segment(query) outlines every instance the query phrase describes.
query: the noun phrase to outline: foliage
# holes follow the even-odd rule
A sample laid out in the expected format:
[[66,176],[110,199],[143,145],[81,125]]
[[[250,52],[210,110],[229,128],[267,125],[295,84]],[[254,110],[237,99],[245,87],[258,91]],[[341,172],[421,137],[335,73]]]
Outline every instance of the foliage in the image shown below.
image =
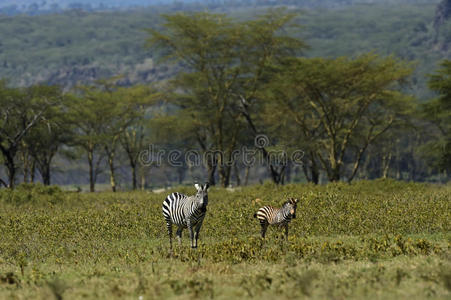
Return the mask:
[[46,186],[39,183],[35,184],[31,183],[22,183],[13,190],[0,190],[0,199],[6,203],[13,205],[23,205],[29,203],[39,204],[40,203],[55,203],[60,201],[63,199],[64,195],[61,189],[57,186]]
[[16,164],[16,157],[27,135],[41,123],[46,122],[46,118],[51,115],[50,111],[52,106],[58,106],[60,103],[61,94],[58,88],[43,86],[34,86],[26,88],[15,88],[7,86],[4,81],[0,81],[0,151],[3,157],[4,164],[7,170],[8,176],[8,186],[12,188],[15,184]]
[[428,120],[438,129],[432,140],[424,147],[425,151],[425,155],[432,164],[440,169],[440,170],[450,172],[451,170],[451,122],[450,118],[451,112],[451,61],[444,60],[441,67],[435,74],[431,75],[429,83],[430,88],[438,93],[438,97],[423,105],[423,115]]
[[21,148],[23,164],[24,181],[27,182],[27,175],[30,175],[32,182],[34,175],[34,166],[36,166],[40,174],[45,185],[49,185],[51,177],[51,163],[58,151],[64,143],[68,143],[71,138],[70,134],[71,130],[68,120],[65,102],[67,100],[60,88],[55,86],[33,86],[29,88],[29,93],[35,97],[41,97],[49,99],[53,99],[52,105],[48,107],[40,121],[25,135],[21,144]]
[[155,49],[162,49],[165,58],[181,62],[186,71],[179,73],[173,83],[173,89],[181,91],[171,99],[178,108],[177,119],[191,123],[193,138],[204,152],[214,153],[218,151],[220,155],[212,157],[207,163],[209,174],[208,179],[211,184],[215,184],[214,173],[216,164],[222,186],[229,186],[232,166],[235,162],[232,154],[249,136],[243,129],[248,123],[242,112],[241,98],[250,99],[261,84],[264,68],[272,62],[279,60],[284,56],[297,54],[306,46],[300,41],[282,33],[292,22],[295,15],[278,9],[249,21],[236,21],[225,15],[205,13],[164,15],[166,32],[149,30],[150,35],[149,44]]
[[110,182],[113,191],[116,191],[115,168],[114,164],[116,152],[125,131],[131,127],[135,121],[143,117],[147,107],[151,105],[155,99],[155,94],[149,88],[141,86],[129,87],[118,87],[116,77],[108,80],[98,81],[96,85],[90,86],[79,86],[79,93],[72,96],[72,101],[68,102],[69,115],[67,119],[73,126],[73,138],[70,142],[72,145],[80,147],[87,154],[89,169],[90,192],[94,192],[97,176],[101,171],[100,164],[105,154],[109,168],[110,174]]
[[411,120],[414,102],[411,97],[399,92],[400,86],[411,73],[411,69],[405,62],[401,62],[391,57],[381,58],[371,54],[360,56],[352,60],[347,58],[327,59],[317,58],[307,59],[289,58],[275,71],[269,84],[260,97],[266,100],[265,122],[274,129],[275,136],[285,137],[284,141],[299,149],[306,149],[312,164],[321,164],[330,181],[336,181],[343,177],[346,157],[353,166],[350,173],[346,175],[350,182],[354,177],[366,150],[376,139],[398,124]]

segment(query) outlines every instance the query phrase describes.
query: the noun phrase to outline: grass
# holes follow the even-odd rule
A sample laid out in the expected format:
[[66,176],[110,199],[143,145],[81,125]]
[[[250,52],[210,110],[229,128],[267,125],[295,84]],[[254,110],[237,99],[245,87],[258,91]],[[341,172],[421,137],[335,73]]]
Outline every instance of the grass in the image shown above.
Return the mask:
[[[149,299],[230,298],[270,298],[357,299],[429,298],[444,299],[450,297],[451,283],[451,209],[451,187],[399,182],[387,180],[357,182],[351,185],[341,183],[322,186],[304,185],[290,185],[279,187],[269,184],[247,187],[230,192],[219,188],[211,188],[207,215],[201,233],[199,250],[191,250],[185,229],[182,247],[176,246],[171,256],[168,250],[168,240],[161,212],[161,203],[166,195],[143,192],[103,193],[74,193],[64,192],[55,187],[21,186],[14,191],[0,190],[0,299],[54,298],[58,299],[101,298]],[[282,230],[271,228],[264,243],[259,237],[259,224],[251,215],[263,204],[279,205],[289,195],[300,198],[296,219],[290,225],[289,242],[284,242]],[[189,194],[194,193],[194,188],[182,187],[175,189]]]

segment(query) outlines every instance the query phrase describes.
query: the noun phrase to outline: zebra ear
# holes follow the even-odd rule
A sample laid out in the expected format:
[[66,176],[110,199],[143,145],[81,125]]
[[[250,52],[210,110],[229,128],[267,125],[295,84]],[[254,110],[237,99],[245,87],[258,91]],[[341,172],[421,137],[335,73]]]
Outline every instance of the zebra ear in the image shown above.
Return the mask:
[[199,191],[201,188],[201,186],[200,185],[196,183],[195,185],[194,185],[197,190]]
[[204,187],[204,190],[207,191],[209,187],[209,183],[207,182]]
[[299,201],[296,197],[294,200],[295,204],[296,203]]

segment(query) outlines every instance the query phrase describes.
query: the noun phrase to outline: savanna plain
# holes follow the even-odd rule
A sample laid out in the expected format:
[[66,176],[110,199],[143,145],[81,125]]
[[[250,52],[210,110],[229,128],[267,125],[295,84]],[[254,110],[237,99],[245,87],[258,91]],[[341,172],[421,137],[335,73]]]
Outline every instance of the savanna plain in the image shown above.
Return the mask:
[[[294,184],[278,186],[269,183],[230,190],[214,187],[210,189],[207,213],[200,235],[200,244],[197,250],[190,249],[188,235],[185,229],[181,247],[176,242],[172,255],[169,251],[169,242],[160,206],[167,193],[174,191],[191,194],[196,190],[191,186],[182,186],[159,194],[150,192],[86,193],[65,192],[56,187],[22,185],[14,190],[0,190],[0,299],[193,299],[244,299],[248,298],[275,299],[448,299],[451,295],[451,186],[401,182],[389,180],[377,180],[321,185]],[[291,222],[288,242],[283,239],[283,229],[269,228],[265,242],[259,236],[259,224],[252,216],[260,206],[267,205],[279,206],[289,197],[299,198],[296,218]]]

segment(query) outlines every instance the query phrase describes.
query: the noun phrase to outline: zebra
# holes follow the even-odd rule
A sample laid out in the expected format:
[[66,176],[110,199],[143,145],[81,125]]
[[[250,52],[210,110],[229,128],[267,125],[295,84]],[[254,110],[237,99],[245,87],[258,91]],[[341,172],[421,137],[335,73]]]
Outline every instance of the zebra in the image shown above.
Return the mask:
[[187,228],[189,232],[191,241],[191,248],[197,248],[197,243],[201,226],[206,213],[206,209],[208,202],[208,192],[209,184],[207,183],[204,185],[194,184],[197,191],[196,195],[190,196],[175,192],[167,196],[163,203],[162,207],[163,215],[165,219],[169,236],[170,243],[170,247],[172,250],[172,223],[178,226],[176,233],[179,243],[181,245],[182,229]]
[[298,199],[290,198],[285,202],[284,202],[281,208],[275,208],[271,206],[266,206],[262,207],[254,214],[254,218],[256,218],[260,221],[261,229],[261,235],[264,240],[266,232],[269,225],[279,225],[279,227],[285,226],[285,238],[288,239],[288,225],[291,220],[292,219],[296,218],[296,211]]

